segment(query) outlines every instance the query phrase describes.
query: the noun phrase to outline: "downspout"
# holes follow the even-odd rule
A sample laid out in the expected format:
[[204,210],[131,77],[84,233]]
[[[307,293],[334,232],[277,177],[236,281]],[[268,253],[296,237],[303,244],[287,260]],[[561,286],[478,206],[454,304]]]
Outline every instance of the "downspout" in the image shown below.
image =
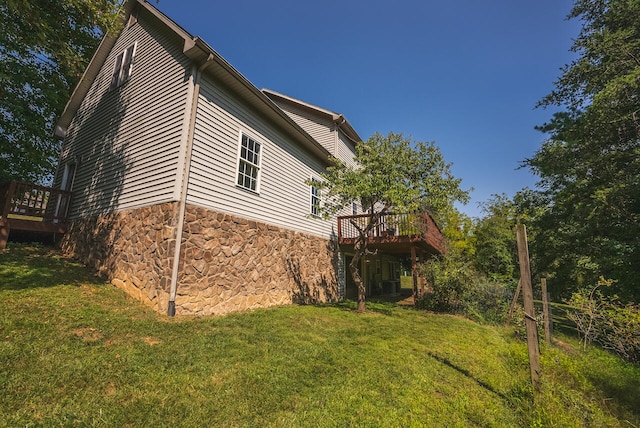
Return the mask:
[[175,303],[177,292],[178,271],[179,267],[181,246],[184,224],[186,208],[186,202],[192,152],[198,102],[199,96],[201,76],[203,72],[213,61],[213,56],[211,53],[205,62],[197,69],[194,68],[194,85],[193,96],[191,104],[190,118],[185,156],[185,165],[183,170],[182,185],[180,196],[176,241],[174,247],[174,251],[169,301],[168,304],[168,316],[172,317],[175,316]]

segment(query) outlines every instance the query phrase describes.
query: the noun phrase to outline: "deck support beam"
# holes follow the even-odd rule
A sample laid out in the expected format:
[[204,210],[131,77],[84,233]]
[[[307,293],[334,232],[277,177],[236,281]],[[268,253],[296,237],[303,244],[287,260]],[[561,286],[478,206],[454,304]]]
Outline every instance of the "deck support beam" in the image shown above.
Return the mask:
[[411,245],[412,274],[413,288],[413,294],[414,304],[417,304],[419,296],[418,293],[418,270],[417,266],[416,247]]
[[0,224],[0,250],[5,249],[6,247],[10,231],[10,228],[8,224]]

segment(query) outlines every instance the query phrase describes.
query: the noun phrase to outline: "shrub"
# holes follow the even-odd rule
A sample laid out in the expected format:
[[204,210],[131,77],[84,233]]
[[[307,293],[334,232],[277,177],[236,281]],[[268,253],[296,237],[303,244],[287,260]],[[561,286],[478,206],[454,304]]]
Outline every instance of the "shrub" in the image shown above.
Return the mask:
[[471,285],[474,281],[474,277],[475,273],[469,263],[455,256],[447,256],[432,259],[424,263],[421,267],[422,273],[430,286],[430,292],[421,297],[417,304],[419,308],[430,310],[437,312],[454,313],[464,313],[466,308],[470,293]]
[[498,323],[504,321],[510,301],[510,291],[504,283],[489,280],[474,269],[472,263],[455,254],[450,254],[444,257],[432,259],[424,263],[421,267],[422,273],[430,287],[430,291],[420,298],[416,307],[438,312],[462,314],[480,322],[489,323]]
[[601,289],[612,285],[615,281],[605,279],[601,277],[597,285],[590,289],[584,289],[574,293],[567,303],[573,308],[567,316],[576,324],[584,349],[590,343],[594,342],[607,349],[617,354],[625,360],[636,363],[640,363],[640,305],[630,303],[622,304],[616,295],[608,296],[602,293]]
[[480,322],[493,324],[497,324],[505,322],[509,307],[512,293],[504,282],[488,280],[478,280],[471,287],[467,304],[467,315]]

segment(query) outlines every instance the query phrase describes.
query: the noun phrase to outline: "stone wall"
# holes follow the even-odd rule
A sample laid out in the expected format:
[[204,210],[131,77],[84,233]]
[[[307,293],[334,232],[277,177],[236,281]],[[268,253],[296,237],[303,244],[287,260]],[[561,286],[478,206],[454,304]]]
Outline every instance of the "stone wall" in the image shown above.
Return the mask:
[[[201,315],[222,314],[262,307],[295,303],[310,303],[334,301],[340,298],[337,274],[339,253],[333,241],[193,206],[187,206],[180,257],[176,303],[176,315],[196,314]],[[76,220],[69,225],[61,244],[61,249],[108,278],[110,282],[161,313],[167,313],[177,224],[177,203],[163,204]]]
[[176,304],[176,313],[210,315],[294,303],[311,303],[333,301],[340,299],[337,274],[339,253],[335,244],[329,240],[193,206],[187,206],[181,251]]
[[71,222],[61,243],[61,249],[97,271],[102,276],[106,277],[115,285],[156,310],[166,313],[168,302],[176,233],[177,203],[162,204],[75,220]]

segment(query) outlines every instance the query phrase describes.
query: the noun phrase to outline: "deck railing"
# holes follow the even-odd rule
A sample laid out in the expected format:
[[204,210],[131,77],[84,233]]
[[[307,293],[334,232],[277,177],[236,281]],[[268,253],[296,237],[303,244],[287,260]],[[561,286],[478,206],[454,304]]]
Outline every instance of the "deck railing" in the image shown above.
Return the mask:
[[[381,216],[379,224],[369,233],[368,239],[377,245],[411,243],[424,243],[437,253],[443,253],[446,249],[443,236],[432,217],[427,213],[407,213],[403,214],[389,213]],[[359,234],[358,228],[364,228],[371,216],[370,214],[359,214],[361,215],[338,216],[338,239],[341,244],[353,245]]]
[[6,222],[11,219],[44,223],[57,223],[61,224],[66,223],[67,213],[69,207],[72,194],[72,192],[23,182],[11,181],[0,188],[0,213],[2,220]]
[[[405,214],[397,214],[392,213],[381,215],[379,224],[370,232],[370,237],[381,237],[400,236],[404,237],[411,236],[418,236],[424,234],[425,228],[425,220],[423,215],[415,213]],[[370,214],[359,214],[361,215],[342,216],[338,217],[338,237],[350,239],[357,238],[359,234],[358,228],[364,228],[371,216]]]

